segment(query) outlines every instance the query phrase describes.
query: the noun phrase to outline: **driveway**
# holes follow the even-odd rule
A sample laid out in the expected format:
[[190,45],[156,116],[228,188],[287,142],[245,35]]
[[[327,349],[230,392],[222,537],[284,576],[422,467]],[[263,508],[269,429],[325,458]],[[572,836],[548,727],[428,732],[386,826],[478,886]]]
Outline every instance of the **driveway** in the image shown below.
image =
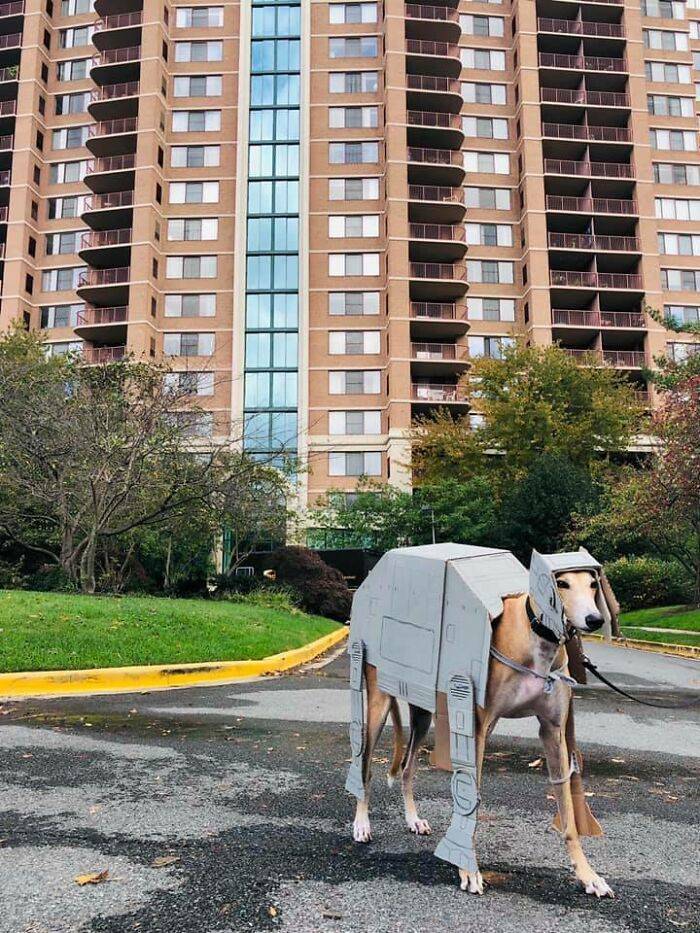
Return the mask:
[[[258,930],[436,933],[440,931],[655,933],[699,929],[697,814],[700,709],[665,711],[641,707],[596,687],[577,689],[577,729],[585,757],[590,804],[607,834],[584,843],[594,866],[615,888],[617,899],[599,903],[587,897],[573,884],[561,840],[548,828],[554,808],[541,766],[532,766],[540,755],[534,724],[527,720],[504,723],[492,740],[487,758],[478,844],[481,865],[492,885],[480,899],[458,891],[455,869],[432,856],[437,837],[412,837],[403,827],[399,793],[384,783],[388,736],[376,753],[373,799],[373,844],[358,848],[349,838],[353,806],[342,788],[349,757],[347,667],[344,653],[324,666],[314,664],[295,674],[224,687],[117,696],[2,704],[0,711],[0,933],[74,933],[78,931],[201,933]],[[604,672],[641,694],[680,702],[686,689],[700,690],[700,663],[595,644],[588,651]],[[424,759],[417,780],[418,800],[437,834],[445,829],[450,815],[449,775],[429,770]],[[106,881],[78,887],[75,876],[107,870]]]

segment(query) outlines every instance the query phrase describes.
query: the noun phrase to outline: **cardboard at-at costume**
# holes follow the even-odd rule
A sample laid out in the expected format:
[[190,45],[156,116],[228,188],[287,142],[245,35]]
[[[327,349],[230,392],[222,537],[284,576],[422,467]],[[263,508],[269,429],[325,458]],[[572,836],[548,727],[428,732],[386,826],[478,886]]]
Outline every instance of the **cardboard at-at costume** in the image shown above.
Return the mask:
[[509,551],[455,544],[437,544],[387,551],[354,595],[350,630],[351,744],[353,756],[345,788],[359,799],[364,799],[362,760],[365,737],[363,679],[364,662],[376,667],[378,685],[384,692],[435,713],[439,691],[447,695],[454,812],[447,834],[437,847],[436,855],[472,872],[476,870],[472,839],[476,822],[477,795],[474,707],[485,703],[492,621],[503,611],[503,598],[528,591],[528,572]]

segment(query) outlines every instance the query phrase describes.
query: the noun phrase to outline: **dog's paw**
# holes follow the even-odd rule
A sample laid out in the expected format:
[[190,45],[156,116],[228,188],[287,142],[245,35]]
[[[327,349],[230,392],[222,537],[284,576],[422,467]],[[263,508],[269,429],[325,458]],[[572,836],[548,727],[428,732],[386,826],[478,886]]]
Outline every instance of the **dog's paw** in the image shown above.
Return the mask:
[[597,898],[609,897],[614,898],[615,894],[604,878],[592,872],[590,877],[582,881],[584,885],[586,894],[593,895]]
[[372,834],[369,820],[365,818],[361,819],[356,819],[353,824],[353,838],[355,842],[362,843],[369,843],[372,839]]
[[406,817],[406,822],[408,827],[411,832],[417,835],[431,835],[432,830],[427,820],[417,817]]
[[396,777],[397,776],[388,771],[386,778],[387,786],[392,789],[396,784]]
[[474,894],[479,895],[484,895],[484,882],[480,871],[470,872],[459,868],[460,884],[461,890]]

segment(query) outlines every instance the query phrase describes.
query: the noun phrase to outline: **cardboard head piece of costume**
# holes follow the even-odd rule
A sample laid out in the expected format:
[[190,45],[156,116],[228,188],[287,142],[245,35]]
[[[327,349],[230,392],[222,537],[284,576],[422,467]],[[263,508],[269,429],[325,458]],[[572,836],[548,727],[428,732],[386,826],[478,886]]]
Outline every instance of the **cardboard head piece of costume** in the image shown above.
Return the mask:
[[[530,566],[529,583],[529,592],[541,615],[541,623],[552,632],[557,639],[563,642],[566,636],[566,620],[562,602],[557,585],[557,574],[566,572],[591,571],[599,581],[601,576],[601,565],[584,547],[577,551],[549,554],[541,554],[533,549]],[[596,597],[596,604],[603,618],[605,629],[609,632],[611,613],[603,587],[599,587]]]

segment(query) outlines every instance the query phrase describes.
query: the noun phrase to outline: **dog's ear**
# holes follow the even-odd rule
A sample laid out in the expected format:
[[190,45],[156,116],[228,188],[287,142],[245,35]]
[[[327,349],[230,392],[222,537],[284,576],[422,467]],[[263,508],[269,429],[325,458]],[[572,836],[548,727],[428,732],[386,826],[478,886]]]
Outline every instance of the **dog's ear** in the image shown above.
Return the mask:
[[620,606],[615,594],[602,566],[599,572],[600,590],[601,598],[604,600],[607,611],[610,617],[611,634],[619,638],[620,634],[619,620]]

